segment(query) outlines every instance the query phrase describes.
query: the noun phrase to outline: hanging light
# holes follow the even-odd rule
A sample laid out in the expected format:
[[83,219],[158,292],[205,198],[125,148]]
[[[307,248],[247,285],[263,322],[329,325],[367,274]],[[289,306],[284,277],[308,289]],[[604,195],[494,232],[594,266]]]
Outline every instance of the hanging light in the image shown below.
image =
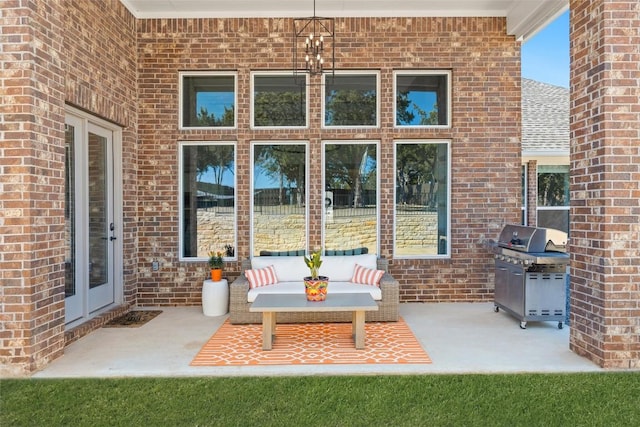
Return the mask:
[[304,73],[311,75],[334,74],[335,54],[335,43],[334,18],[325,18],[316,16],[316,6],[314,0],[313,5],[313,16],[309,18],[294,18],[293,64],[294,76]]

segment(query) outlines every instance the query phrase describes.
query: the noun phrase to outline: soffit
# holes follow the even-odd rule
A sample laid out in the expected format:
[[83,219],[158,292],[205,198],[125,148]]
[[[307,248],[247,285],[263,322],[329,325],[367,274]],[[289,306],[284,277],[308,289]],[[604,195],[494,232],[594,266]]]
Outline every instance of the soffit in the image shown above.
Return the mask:
[[[507,18],[507,32],[520,40],[526,40],[568,8],[568,0],[404,0],[400,1],[378,0],[316,0],[316,16],[335,17],[415,17],[430,16],[445,17],[498,16]],[[313,0],[139,0],[120,0],[136,18],[142,19],[157,18],[225,18],[272,17],[308,17],[313,15]]]

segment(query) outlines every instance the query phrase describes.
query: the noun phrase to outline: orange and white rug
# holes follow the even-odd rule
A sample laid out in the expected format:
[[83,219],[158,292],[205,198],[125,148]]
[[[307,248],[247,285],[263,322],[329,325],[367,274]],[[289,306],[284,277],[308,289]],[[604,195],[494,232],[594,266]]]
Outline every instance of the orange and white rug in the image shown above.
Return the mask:
[[397,322],[367,322],[365,326],[366,334],[365,349],[356,351],[351,333],[351,323],[278,324],[272,351],[262,351],[262,324],[233,325],[227,320],[203,347],[191,362],[191,366],[286,365],[319,364],[430,364],[431,360],[402,318],[401,319]]

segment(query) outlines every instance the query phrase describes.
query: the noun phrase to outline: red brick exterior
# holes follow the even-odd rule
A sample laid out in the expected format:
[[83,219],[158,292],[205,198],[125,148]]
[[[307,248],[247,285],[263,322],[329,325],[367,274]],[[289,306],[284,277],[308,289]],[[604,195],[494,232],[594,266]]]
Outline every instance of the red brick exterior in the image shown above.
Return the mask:
[[[76,339],[131,305],[198,305],[206,264],[178,262],[178,140],[237,140],[238,256],[249,256],[250,146],[252,140],[310,140],[311,159],[321,159],[321,140],[357,139],[380,140],[380,253],[391,260],[390,271],[400,280],[402,301],[487,301],[493,297],[493,262],[481,242],[497,236],[504,222],[520,222],[520,45],[506,31],[504,18],[337,18],[337,68],[379,70],[381,78],[381,125],[379,129],[323,130],[320,125],[320,87],[310,87],[310,130],[250,130],[249,122],[251,70],[288,70],[291,66],[291,19],[217,19],[135,20],[119,1],[4,1],[2,13],[2,119],[0,155],[0,267],[1,291],[0,368],[2,374],[24,374],[38,369],[62,354],[65,341]],[[638,367],[639,353],[638,263],[640,178],[638,143],[638,34],[621,34],[618,29],[638,28],[637,1],[573,1],[572,144],[572,252],[572,348],[606,367]],[[65,103],[122,126],[123,244],[122,303],[111,312],[73,330],[64,331],[64,129]],[[393,140],[398,139],[446,139],[451,141],[451,259],[409,260],[393,259]],[[235,70],[238,74],[238,130],[178,130],[178,72],[185,70]],[[442,69],[452,71],[452,129],[393,129],[393,70]],[[310,246],[319,246],[321,231],[321,167],[319,162],[310,165]],[[238,274],[239,264],[226,266],[230,280]],[[153,259],[160,261],[160,271],[150,271]]]
[[122,125],[125,129],[123,133],[125,205],[127,228],[125,247],[128,255],[125,259],[125,302],[134,303],[137,269],[135,237],[137,179],[136,174],[136,74],[135,21],[128,11],[116,1],[105,2],[49,1],[3,1],[0,22],[2,30],[2,127],[0,131],[0,242],[2,249],[0,256],[0,322],[0,373],[23,374],[36,370],[62,354],[65,343],[64,291],[64,175],[65,165],[64,132],[65,102]]
[[[311,159],[321,159],[321,140],[340,139],[380,140],[380,226],[381,254],[391,260],[390,272],[400,280],[402,301],[474,301],[492,299],[493,261],[481,245],[484,238],[496,238],[504,222],[518,222],[520,213],[520,179],[520,45],[505,30],[506,20],[499,18],[355,18],[337,20],[336,68],[380,70],[381,125],[379,129],[339,130],[321,129],[321,94],[319,86],[310,86],[310,129],[250,130],[250,72],[254,70],[291,70],[292,19],[214,19],[144,20],[139,22],[140,168],[140,230],[139,247],[142,272],[139,283],[139,304],[198,304],[205,267],[197,263],[179,263],[177,257],[177,222],[178,165],[176,158],[179,140],[229,140],[238,142],[237,187],[239,219],[238,230],[238,254],[241,259],[249,255],[250,213],[250,143],[255,140],[310,140]],[[451,260],[393,260],[393,140],[427,138],[452,140]],[[182,70],[235,70],[238,74],[238,130],[178,130],[178,72]],[[393,129],[393,70],[438,69],[452,71],[452,129]],[[310,247],[320,246],[322,203],[321,165],[319,161],[310,163]],[[156,256],[163,267],[160,272],[149,272],[149,265]],[[225,267],[226,274],[237,275],[238,265]]]
[[538,188],[537,183],[537,170],[538,162],[535,160],[530,160],[527,164],[526,174],[527,172],[527,207],[527,225],[537,227],[537,199],[538,195],[537,192]]
[[573,62],[571,73],[571,233],[571,349],[606,368],[640,368],[640,85],[640,11],[637,0],[598,0],[589,2],[574,0],[571,4],[571,55]]

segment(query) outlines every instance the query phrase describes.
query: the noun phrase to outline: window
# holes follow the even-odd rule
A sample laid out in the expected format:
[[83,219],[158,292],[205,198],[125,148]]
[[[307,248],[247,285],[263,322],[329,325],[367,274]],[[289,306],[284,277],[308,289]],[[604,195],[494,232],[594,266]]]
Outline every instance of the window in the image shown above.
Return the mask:
[[208,127],[236,127],[236,121],[236,76],[231,73],[181,73],[180,97],[181,101],[180,116],[181,128]]
[[333,77],[325,76],[324,97],[324,123],[325,127],[340,126],[360,127],[365,126],[373,127],[378,126],[378,74],[371,74],[353,73],[336,75]]
[[253,170],[252,225],[252,256],[262,255],[266,252],[274,252],[291,251],[291,253],[305,253],[307,246],[307,194],[306,190],[307,176],[307,143],[286,143],[255,143],[252,147]]
[[281,75],[270,73],[272,74],[253,74],[253,97],[252,122],[254,127],[307,127],[307,105],[306,86],[297,84],[293,75]]
[[539,165],[537,176],[538,180],[537,191],[538,196],[537,207],[537,225],[541,227],[557,229],[569,233],[569,165]]
[[366,248],[369,254],[378,254],[378,204],[377,143],[371,142],[349,142],[333,142],[324,144],[324,178],[325,198],[324,221],[324,248],[328,251],[337,251]]
[[450,72],[429,72],[395,72],[395,126],[450,126]]
[[230,246],[235,252],[236,242],[235,160],[236,149],[234,143],[190,142],[180,144],[180,231],[180,250],[181,258],[191,258],[206,259],[208,250],[224,250]]
[[394,253],[396,257],[427,257],[448,255],[450,251],[449,245],[450,215],[449,190],[450,186],[450,158],[448,142],[408,141],[398,141],[395,145],[395,208],[394,235]]

